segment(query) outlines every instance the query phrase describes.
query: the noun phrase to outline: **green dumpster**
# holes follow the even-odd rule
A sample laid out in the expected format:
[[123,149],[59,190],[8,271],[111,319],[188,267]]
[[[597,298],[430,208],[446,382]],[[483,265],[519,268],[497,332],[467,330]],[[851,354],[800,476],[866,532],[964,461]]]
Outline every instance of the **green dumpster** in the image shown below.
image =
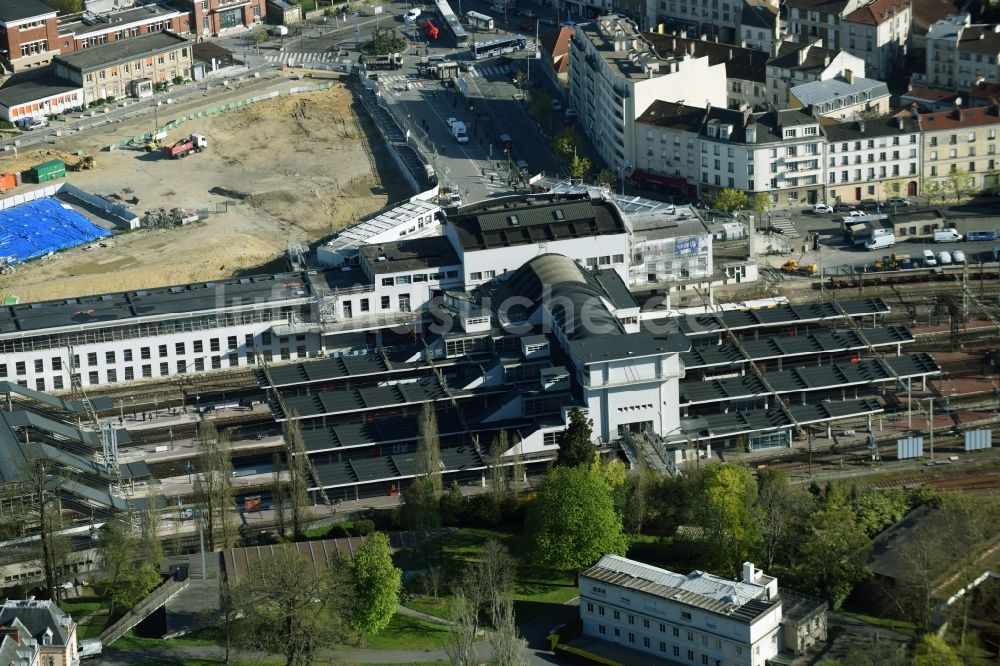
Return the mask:
[[32,176],[32,180],[37,183],[44,183],[66,175],[66,168],[64,163],[60,160],[50,160],[31,167],[30,170]]

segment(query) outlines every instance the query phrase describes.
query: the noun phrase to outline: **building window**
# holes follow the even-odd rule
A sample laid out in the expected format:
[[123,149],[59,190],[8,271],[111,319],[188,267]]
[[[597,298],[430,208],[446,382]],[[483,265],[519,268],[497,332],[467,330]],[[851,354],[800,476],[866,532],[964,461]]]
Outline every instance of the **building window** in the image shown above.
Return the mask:
[[56,357],[52,357],[51,361],[52,369],[55,371],[62,371],[62,361],[61,357]]
[[175,353],[178,355],[184,355],[186,352],[186,344],[183,342],[176,342],[175,345]]
[[140,350],[140,356],[142,360],[147,360],[151,359],[151,347],[142,347]]
[[142,366],[142,378],[152,378],[152,366],[148,364]]
[[382,296],[380,302],[381,310],[389,310],[391,307],[390,296]]
[[115,369],[107,369],[107,379],[108,383],[117,383],[117,373]]
[[34,362],[34,369],[36,373],[42,373],[44,370],[44,361],[41,359],[36,359]]
[[88,365],[91,366],[97,365],[97,352],[89,352],[87,355]]
[[159,365],[159,372],[160,376],[169,376],[169,366],[168,362],[161,362]]
[[360,312],[369,312],[369,298],[364,298],[359,300]]
[[90,371],[88,374],[88,381],[90,385],[97,385],[99,382],[99,376],[97,371]]

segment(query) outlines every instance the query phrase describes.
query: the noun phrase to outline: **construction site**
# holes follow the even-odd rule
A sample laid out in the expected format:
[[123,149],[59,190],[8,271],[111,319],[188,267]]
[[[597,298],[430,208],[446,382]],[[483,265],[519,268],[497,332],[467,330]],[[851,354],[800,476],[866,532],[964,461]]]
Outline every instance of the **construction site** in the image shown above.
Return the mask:
[[[124,137],[142,134],[197,107],[167,106],[134,119],[105,125],[59,138],[58,147],[28,149],[0,156],[0,173],[21,172],[42,161],[61,160],[70,171],[68,182],[155,222],[136,231],[115,234],[99,246],[78,247],[7,268],[0,277],[0,294],[30,301],[148,287],[169,283],[213,280],[245,272],[281,259],[292,242],[312,243],[408,194],[379,141],[372,141],[370,122],[357,108],[351,92],[338,82],[328,89],[295,93],[187,121],[166,133],[161,142],[168,148],[193,134],[206,138],[208,147],[177,160],[161,149],[149,152],[143,144],[117,147]],[[284,77],[271,82],[271,89],[286,91],[290,82]],[[26,185],[4,192],[7,197],[32,186]]]

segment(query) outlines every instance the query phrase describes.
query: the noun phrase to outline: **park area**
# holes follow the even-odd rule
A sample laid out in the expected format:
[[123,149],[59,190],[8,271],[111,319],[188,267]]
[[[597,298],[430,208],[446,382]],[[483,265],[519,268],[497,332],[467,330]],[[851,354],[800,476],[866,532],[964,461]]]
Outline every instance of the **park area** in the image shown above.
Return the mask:
[[[105,150],[125,138],[151,131],[155,121],[152,114],[62,137],[56,148],[27,149],[0,157],[0,172],[21,171],[46,160],[59,159],[73,165],[86,153],[96,157],[96,168],[68,174],[68,181],[84,190],[126,204],[141,217],[145,211],[181,209],[203,213],[199,222],[115,234],[102,243],[66,250],[7,269],[0,277],[0,293],[32,301],[209,280],[285,267],[281,258],[291,242],[314,242],[408,194],[406,186],[368,123],[349,90],[338,82],[328,89],[284,96],[184,122],[167,134],[168,145],[196,132],[208,138],[207,150],[174,160],[161,150],[146,152],[142,146]],[[199,110],[195,103],[160,108],[157,123]],[[279,76],[270,89],[287,91],[292,81]],[[34,188],[27,184],[5,195]],[[250,96],[234,90],[234,99]]]

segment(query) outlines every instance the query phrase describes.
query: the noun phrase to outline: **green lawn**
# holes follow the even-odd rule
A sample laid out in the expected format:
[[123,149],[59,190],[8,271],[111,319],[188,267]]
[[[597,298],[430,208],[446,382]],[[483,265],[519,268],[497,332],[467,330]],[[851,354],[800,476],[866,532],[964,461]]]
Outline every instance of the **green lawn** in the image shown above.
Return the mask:
[[78,623],[77,635],[78,639],[97,638],[109,624],[109,614],[103,597],[97,596],[93,589],[84,587],[84,593],[81,597],[63,601],[59,607],[68,614]]
[[887,628],[911,636],[916,636],[916,628],[914,624],[906,621],[883,618],[862,613],[844,610],[839,611],[844,615],[869,624]]
[[414,610],[445,619],[450,619],[450,602],[451,596],[440,594],[438,598],[436,599],[422,595],[415,595],[408,599],[404,605]]
[[195,634],[168,639],[145,638],[136,636],[131,632],[129,632],[104,649],[110,650],[154,648],[173,646],[196,646],[215,645],[220,643],[214,634],[208,632],[204,635]]
[[388,627],[375,637],[365,635],[365,647],[371,649],[382,649],[386,650],[403,649],[432,649],[444,647],[448,632],[447,627],[396,613],[393,617]]

